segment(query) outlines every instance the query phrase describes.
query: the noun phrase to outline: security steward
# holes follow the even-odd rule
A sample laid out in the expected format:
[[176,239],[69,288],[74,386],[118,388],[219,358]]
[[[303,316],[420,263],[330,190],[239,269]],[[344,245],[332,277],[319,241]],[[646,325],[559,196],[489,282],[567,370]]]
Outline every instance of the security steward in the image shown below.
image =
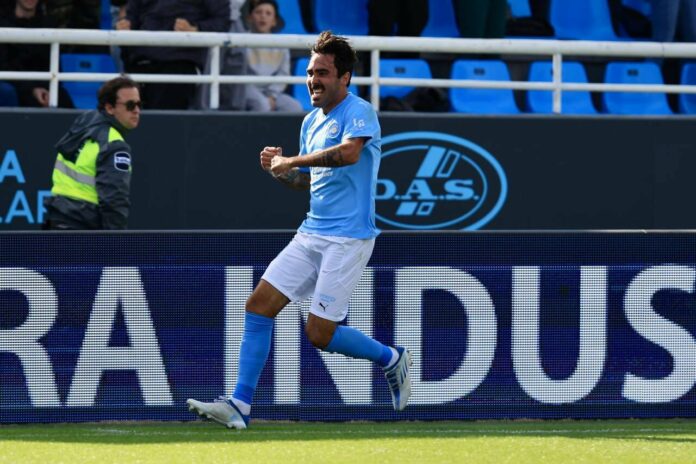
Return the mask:
[[124,139],[124,135],[138,126],[142,107],[138,85],[130,77],[120,76],[105,83],[98,92],[98,108],[80,115],[69,130],[55,146],[58,153],[52,176],[52,196],[46,199],[47,219],[42,228],[57,230],[126,229],[130,205],[131,149]]

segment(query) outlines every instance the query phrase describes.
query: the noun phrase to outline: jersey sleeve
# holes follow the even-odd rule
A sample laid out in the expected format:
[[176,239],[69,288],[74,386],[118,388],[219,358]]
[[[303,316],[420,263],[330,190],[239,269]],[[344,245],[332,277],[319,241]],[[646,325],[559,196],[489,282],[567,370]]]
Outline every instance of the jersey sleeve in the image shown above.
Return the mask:
[[353,138],[367,138],[371,139],[377,136],[380,130],[376,112],[367,102],[360,101],[350,107],[346,112],[343,126],[344,130],[342,138],[343,141]]

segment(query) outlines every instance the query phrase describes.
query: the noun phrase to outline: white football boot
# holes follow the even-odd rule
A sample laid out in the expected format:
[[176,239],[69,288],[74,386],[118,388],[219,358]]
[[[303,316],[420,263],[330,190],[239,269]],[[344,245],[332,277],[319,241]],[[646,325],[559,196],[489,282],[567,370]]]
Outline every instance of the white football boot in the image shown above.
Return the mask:
[[196,413],[202,418],[212,420],[229,428],[244,429],[248,428],[249,419],[249,415],[243,415],[236,405],[226,397],[221,396],[213,402],[201,402],[191,398],[186,401],[189,411]]
[[393,406],[396,411],[401,411],[406,407],[411,393],[411,382],[409,370],[413,362],[408,348],[398,347],[396,349],[400,356],[394,365],[384,370],[384,372],[391,394]]

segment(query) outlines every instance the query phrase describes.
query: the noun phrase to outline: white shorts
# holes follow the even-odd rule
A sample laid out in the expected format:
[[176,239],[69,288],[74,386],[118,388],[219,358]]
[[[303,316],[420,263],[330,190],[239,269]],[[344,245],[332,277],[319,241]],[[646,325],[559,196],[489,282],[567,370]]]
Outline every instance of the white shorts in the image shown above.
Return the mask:
[[272,261],[262,277],[266,281],[292,301],[300,301],[312,296],[310,312],[321,318],[337,322],[343,320],[347,315],[350,298],[372,253],[375,239],[357,239],[309,234],[298,232],[281,253]]

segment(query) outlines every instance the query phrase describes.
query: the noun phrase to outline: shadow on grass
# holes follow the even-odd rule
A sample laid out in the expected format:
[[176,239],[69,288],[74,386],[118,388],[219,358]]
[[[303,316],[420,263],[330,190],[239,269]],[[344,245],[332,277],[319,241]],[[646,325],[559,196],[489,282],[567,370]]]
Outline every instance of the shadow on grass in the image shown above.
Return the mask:
[[250,429],[244,431],[228,430],[216,424],[199,422],[159,423],[125,422],[77,424],[18,425],[0,426],[2,441],[9,443],[13,441],[56,443],[147,444],[223,442],[268,442],[291,441],[343,440],[407,439],[418,438],[459,439],[489,437],[526,437],[530,438],[559,437],[583,440],[629,440],[695,444],[696,440],[696,421],[680,419],[661,419],[663,420],[561,421],[491,421],[457,422],[370,422],[359,423],[252,422]]

